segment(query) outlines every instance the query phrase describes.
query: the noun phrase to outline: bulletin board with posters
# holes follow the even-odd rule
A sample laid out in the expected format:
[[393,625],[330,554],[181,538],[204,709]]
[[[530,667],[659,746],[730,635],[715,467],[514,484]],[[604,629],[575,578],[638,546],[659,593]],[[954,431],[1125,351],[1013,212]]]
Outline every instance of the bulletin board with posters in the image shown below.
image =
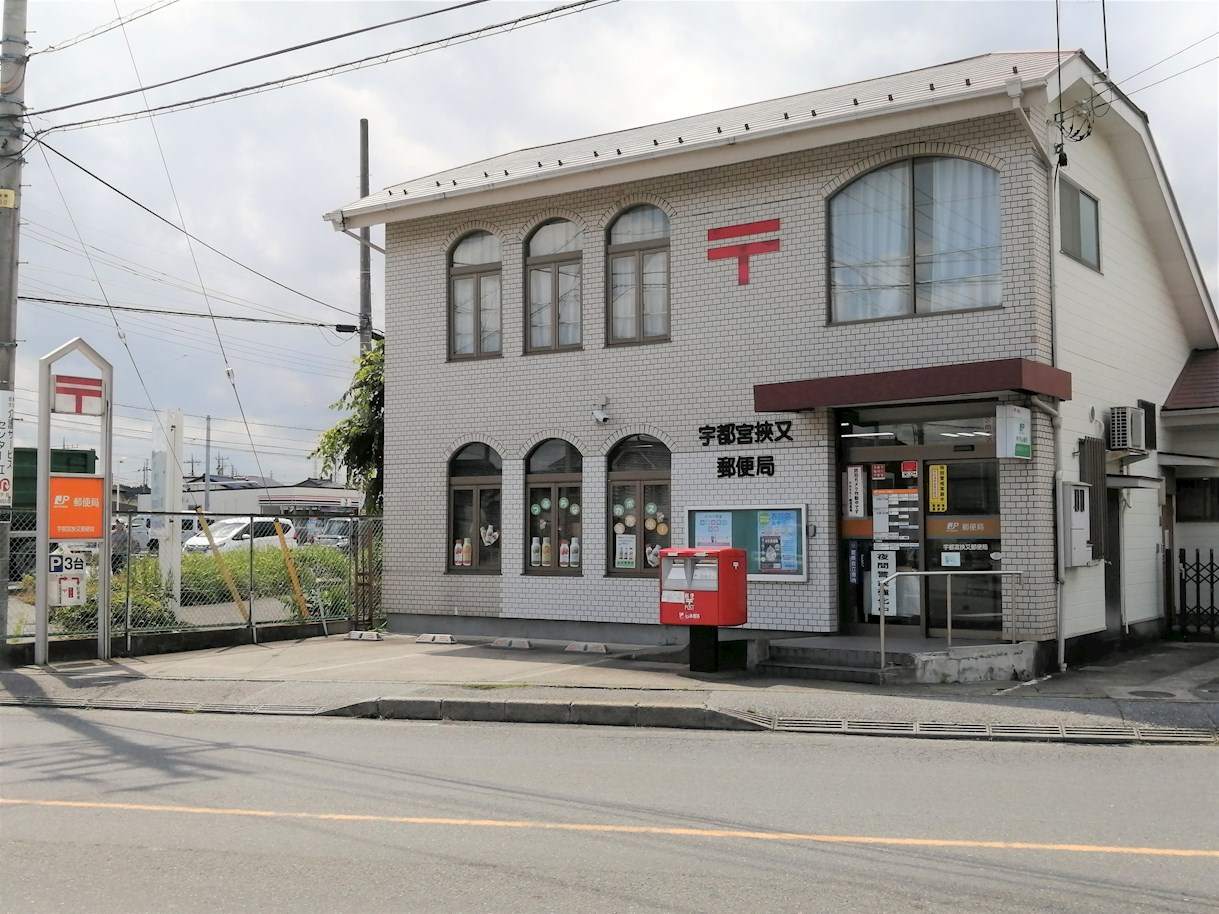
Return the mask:
[[687,544],[694,548],[730,546],[746,551],[748,580],[755,582],[804,582],[808,580],[806,547],[806,511],[803,505],[716,507],[692,507],[687,509]]

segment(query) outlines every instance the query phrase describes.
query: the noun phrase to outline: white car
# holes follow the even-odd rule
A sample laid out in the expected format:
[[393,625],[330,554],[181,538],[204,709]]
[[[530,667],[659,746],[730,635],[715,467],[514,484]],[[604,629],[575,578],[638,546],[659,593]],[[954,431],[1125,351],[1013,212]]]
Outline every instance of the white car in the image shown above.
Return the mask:
[[[159,549],[162,532],[166,530],[171,515],[134,515],[131,519],[128,531],[132,541],[133,551],[157,553]],[[180,540],[183,544],[202,529],[195,513],[183,513],[179,518]],[[127,516],[122,516],[117,519],[127,521]]]
[[[230,517],[210,522],[210,528],[213,539],[219,551],[228,552],[271,546],[278,547],[280,541],[274,525],[277,519],[283,532],[287,545],[291,548],[296,546],[292,521],[286,518]],[[200,553],[210,550],[207,535],[201,530],[185,542],[183,549],[185,553]]]

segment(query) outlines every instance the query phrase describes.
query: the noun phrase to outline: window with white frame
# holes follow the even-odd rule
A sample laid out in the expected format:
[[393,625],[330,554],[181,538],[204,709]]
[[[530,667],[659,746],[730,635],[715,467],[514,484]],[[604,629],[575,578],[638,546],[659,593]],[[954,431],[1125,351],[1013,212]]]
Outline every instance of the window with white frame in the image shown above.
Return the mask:
[[1060,175],[1059,180],[1060,236],[1062,252],[1094,269],[1100,270],[1099,245],[1099,212],[1097,200]]
[[834,195],[829,204],[830,229],[832,320],[843,322],[999,306],[1001,302],[1001,240],[999,179],[996,171],[968,160],[948,157],[920,157],[889,164],[861,176]]
[[451,359],[467,359],[500,355],[501,348],[501,246],[498,238],[485,230],[466,235],[451,251],[449,268],[449,355]]
[[526,264],[527,352],[533,352],[580,348],[582,341],[582,232],[578,226],[568,220],[556,219],[543,223],[528,240]]
[[644,204],[627,209],[616,218],[609,228],[607,257],[609,278],[608,339],[609,344],[634,343],[668,340],[670,331],[669,217],[657,207]]

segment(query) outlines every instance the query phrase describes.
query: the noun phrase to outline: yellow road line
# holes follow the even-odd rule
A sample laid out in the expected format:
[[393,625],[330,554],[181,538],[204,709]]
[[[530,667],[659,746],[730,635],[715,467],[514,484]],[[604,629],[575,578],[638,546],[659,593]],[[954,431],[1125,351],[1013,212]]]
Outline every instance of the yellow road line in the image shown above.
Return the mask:
[[427,825],[671,836],[706,838],[729,838],[772,841],[891,846],[1013,850],[1184,857],[1219,858],[1219,850],[991,841],[807,834],[724,829],[526,821],[299,812],[142,804],[0,798],[0,805],[7,805],[100,810],[327,821]]

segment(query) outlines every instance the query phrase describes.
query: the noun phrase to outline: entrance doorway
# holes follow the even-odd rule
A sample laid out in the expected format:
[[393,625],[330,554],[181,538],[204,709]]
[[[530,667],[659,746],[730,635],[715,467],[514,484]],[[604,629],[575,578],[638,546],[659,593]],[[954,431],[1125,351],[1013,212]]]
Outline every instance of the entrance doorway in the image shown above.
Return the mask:
[[[859,411],[840,423],[842,448],[841,587],[844,628],[867,632],[877,627],[884,610],[886,626],[902,626],[917,634],[935,637],[947,634],[950,586],[953,636],[992,638],[1003,631],[1003,580],[998,576],[903,576],[883,602],[878,583],[893,572],[1000,571],[1003,563],[999,495],[999,463],[995,460],[992,430],[994,411],[993,403],[977,416],[938,415],[927,408],[916,409]],[[906,421],[881,421],[869,426],[868,419],[885,419],[899,411]]]

